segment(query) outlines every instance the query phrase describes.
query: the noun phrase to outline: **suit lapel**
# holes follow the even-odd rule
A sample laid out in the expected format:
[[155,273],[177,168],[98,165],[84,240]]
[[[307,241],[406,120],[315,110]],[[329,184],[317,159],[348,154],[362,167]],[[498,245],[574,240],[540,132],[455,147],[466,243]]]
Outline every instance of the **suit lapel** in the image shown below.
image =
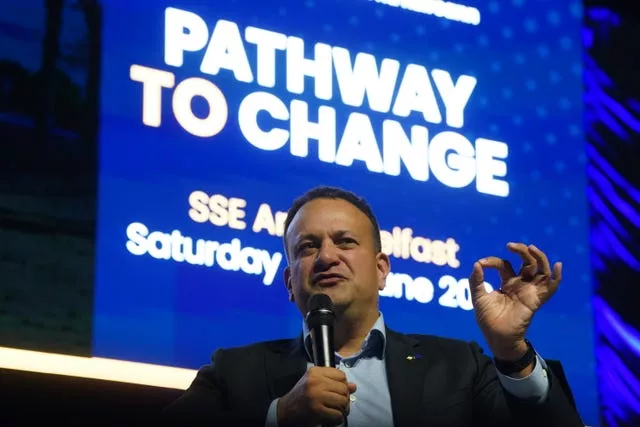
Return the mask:
[[266,365],[267,379],[271,400],[278,398],[289,392],[306,371],[307,367],[307,362],[302,340],[302,335],[295,339],[280,341],[272,345],[267,349],[265,361]]
[[425,377],[429,361],[424,349],[420,348],[419,341],[408,336],[399,334],[387,328],[386,333],[386,350],[385,361],[394,421],[394,427],[411,427],[422,424],[424,414],[422,404],[425,385]]

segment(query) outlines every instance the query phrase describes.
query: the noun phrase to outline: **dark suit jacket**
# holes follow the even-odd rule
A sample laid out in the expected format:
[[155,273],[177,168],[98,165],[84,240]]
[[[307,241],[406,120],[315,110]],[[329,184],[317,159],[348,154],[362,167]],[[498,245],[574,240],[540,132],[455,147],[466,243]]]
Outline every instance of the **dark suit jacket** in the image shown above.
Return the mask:
[[[574,407],[570,389],[549,371],[550,387],[548,399],[542,404],[524,401],[511,397],[503,390],[491,359],[474,343],[432,336],[399,334],[387,328],[386,352],[385,359],[395,427],[442,426],[480,426],[493,427],[512,426],[563,427],[584,426]],[[164,411],[163,418],[172,425],[245,426],[264,426],[271,401],[286,394],[305,373],[307,362],[301,338],[293,339],[264,342],[243,347],[215,351],[212,363],[201,368],[192,384],[184,394]],[[422,355],[419,359],[407,360],[407,356]]]

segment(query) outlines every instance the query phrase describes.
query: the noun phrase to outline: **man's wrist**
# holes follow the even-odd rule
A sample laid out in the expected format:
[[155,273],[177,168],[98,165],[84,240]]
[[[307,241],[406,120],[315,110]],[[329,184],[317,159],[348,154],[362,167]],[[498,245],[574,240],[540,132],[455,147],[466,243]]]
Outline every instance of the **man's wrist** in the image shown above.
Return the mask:
[[526,354],[529,349],[530,345],[526,339],[506,344],[494,344],[489,346],[495,358],[507,362],[514,362],[519,360]]
[[522,378],[528,376],[532,372],[535,367],[536,353],[532,345],[528,340],[523,340],[524,349],[520,348],[520,346],[514,347],[512,351],[499,352],[498,354],[494,353],[494,363],[496,367],[502,374],[518,378]]
[[291,423],[287,419],[287,395],[286,395],[279,398],[277,403],[276,410],[276,415],[277,423],[278,427],[288,427]]

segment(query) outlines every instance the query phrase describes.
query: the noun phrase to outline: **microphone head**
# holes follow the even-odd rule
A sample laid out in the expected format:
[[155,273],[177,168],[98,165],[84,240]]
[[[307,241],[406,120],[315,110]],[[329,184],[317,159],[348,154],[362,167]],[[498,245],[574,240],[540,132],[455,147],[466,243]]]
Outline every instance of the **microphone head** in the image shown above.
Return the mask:
[[308,300],[307,304],[307,308],[308,312],[321,311],[319,310],[333,312],[334,308],[333,303],[331,299],[328,295],[321,293],[316,293],[311,296]]
[[305,319],[308,327],[312,329],[320,325],[333,325],[334,319],[335,318],[334,307],[331,298],[325,294],[319,293],[311,296],[307,302],[308,312]]

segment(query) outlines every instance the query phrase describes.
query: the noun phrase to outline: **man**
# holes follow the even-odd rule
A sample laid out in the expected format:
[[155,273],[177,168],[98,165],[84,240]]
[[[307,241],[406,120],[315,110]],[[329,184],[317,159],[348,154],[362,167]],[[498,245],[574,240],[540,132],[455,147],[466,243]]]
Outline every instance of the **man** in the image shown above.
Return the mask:
[[[380,233],[376,218],[366,202],[352,193],[337,188],[321,187],[307,192],[293,203],[285,223],[284,244],[288,262],[284,279],[289,298],[305,316],[309,297],[316,293],[326,293],[333,302],[336,316],[334,343],[338,362],[335,368],[312,366],[310,336],[304,322],[302,336],[292,339],[259,343],[240,348],[217,350],[210,365],[203,367],[186,393],[165,411],[166,418],[178,424],[218,425],[291,426],[346,425],[352,427],[467,426],[549,426],[567,427],[583,425],[558,379],[524,337],[535,312],[557,291],[561,276],[561,263],[556,263],[552,269],[544,253],[535,247],[509,243],[508,248],[522,257],[523,265],[516,275],[508,261],[489,256],[474,263],[470,279],[470,288],[477,321],[494,355],[493,360],[482,353],[477,344],[426,335],[404,335],[387,328],[377,301],[390,269],[390,258],[381,251]],[[498,268],[502,282],[501,289],[488,293],[483,286],[484,268]]]

